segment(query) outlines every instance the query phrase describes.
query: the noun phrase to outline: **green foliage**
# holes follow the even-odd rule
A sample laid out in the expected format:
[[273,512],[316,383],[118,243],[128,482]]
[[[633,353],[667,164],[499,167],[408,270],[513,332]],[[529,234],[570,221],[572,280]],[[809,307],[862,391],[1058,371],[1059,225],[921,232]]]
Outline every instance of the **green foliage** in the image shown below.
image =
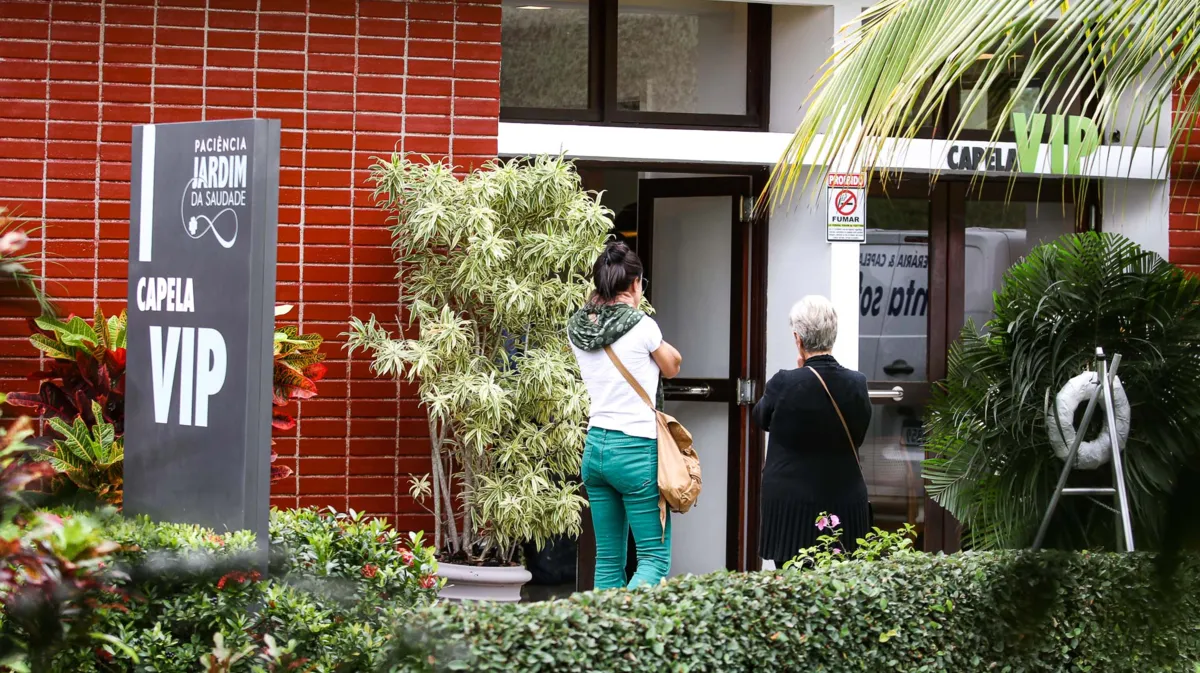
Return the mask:
[[36,261],[41,251],[28,252],[26,249],[31,238],[31,232],[23,220],[15,215],[7,207],[0,207],[0,294],[11,311],[19,306],[19,299],[32,298],[36,300],[40,312],[46,316],[54,311],[51,302],[39,286],[40,278],[31,272],[26,265],[31,260]]
[[1003,552],[939,556],[903,553],[881,561],[842,563],[814,571],[690,576],[636,591],[603,591],[540,604],[445,606],[434,608],[425,620],[429,649],[410,659],[411,670],[568,672],[579,671],[914,671],[960,673],[991,671],[1090,671],[1097,672],[1190,671],[1200,652],[1196,615],[1200,605],[1200,567],[1193,558],[1181,572],[1176,591],[1163,591],[1151,559],[1143,555]]
[[419,382],[419,396],[429,416],[433,461],[433,473],[410,483],[411,494],[430,508],[436,519],[435,544],[449,557],[512,559],[518,543],[531,540],[540,546],[555,534],[579,534],[582,499],[568,477],[579,473],[588,400],[566,340],[564,322],[588,298],[590,266],[602,248],[611,227],[610,212],[582,188],[572,165],[556,157],[492,164],[458,179],[447,164],[420,164],[395,156],[374,166],[375,198],[394,215],[393,245],[401,271],[402,302],[411,317],[396,339],[372,318],[352,321],[347,347],[371,352],[375,373]]
[[[798,187],[809,187],[829,170],[853,166],[871,178],[884,178],[909,146],[887,140],[918,138],[925,128],[937,125],[950,143],[959,138],[975,112],[986,112],[989,118],[1007,120],[1029,102],[1038,113],[1072,115],[1081,105],[1099,130],[1123,128],[1126,146],[1144,146],[1168,125],[1161,120],[1162,109],[1173,109],[1167,156],[1194,141],[1194,121],[1200,113],[1200,96],[1177,94],[1195,89],[1200,79],[1200,45],[1195,28],[1200,22],[1200,5],[1193,0],[1044,0],[977,2],[958,0],[884,0],[874,3],[848,26],[805,102],[805,116],[771,176],[772,205],[780,204]],[[949,100],[960,100],[961,113],[947,123],[941,119]],[[989,126],[994,143],[1009,127],[1000,123]]]
[[424,547],[419,533],[405,539],[382,522],[355,513],[341,514],[302,510],[271,513],[271,571],[266,579],[246,564],[256,544],[250,532],[219,534],[196,525],[153,523],[144,518],[126,519],[110,515],[102,534],[122,546],[109,560],[110,565],[128,574],[99,610],[97,629],[121,643],[101,642],[60,652],[50,670],[74,673],[127,670],[173,672],[208,670],[247,672],[297,670],[301,671],[374,671],[392,654],[394,625],[406,621],[411,609],[433,603],[438,589],[432,548]]
[[22,417],[5,431],[0,431],[0,601],[4,609],[0,616],[0,669],[40,671],[60,647],[86,646],[103,637],[92,630],[97,617],[91,603],[105,588],[98,573],[104,557],[114,547],[103,540],[93,520],[83,516],[64,521],[53,514],[31,511],[27,499],[29,485],[54,474],[48,464],[26,460],[32,449],[25,442],[32,434],[32,421]]
[[90,428],[80,416],[71,425],[59,418],[49,419],[50,427],[63,438],[54,440],[54,450],[36,453],[36,458],[48,462],[53,469],[70,480],[81,489],[95,493],[101,500],[120,507],[123,497],[123,438],[116,436],[113,424],[104,422],[99,402],[92,401],[92,416],[97,420]]
[[30,337],[31,344],[50,357],[59,360],[75,361],[81,355],[104,359],[109,351],[124,350],[127,346],[127,318],[124,312],[116,316],[106,317],[98,307],[92,325],[79,316],[70,316],[65,322],[49,315],[36,318],[34,322],[41,332]]
[[[318,351],[324,340],[320,334],[301,334],[298,326],[276,326],[273,337],[273,399],[272,427],[279,430],[292,430],[296,424],[296,418],[280,410],[295,400],[311,399],[317,395],[316,383],[323,379],[327,370],[324,360],[326,356]],[[273,465],[278,455],[272,449],[271,456],[271,483],[287,478],[293,473],[290,467]],[[291,305],[277,305],[275,311],[276,318],[291,312]]]
[[841,539],[843,533],[838,516],[822,513],[816,520],[815,524],[818,529],[829,532],[817,537],[818,545],[800,550],[796,557],[784,563],[783,569],[795,569],[826,568],[836,564],[854,561],[875,561],[896,554],[916,553],[913,546],[915,527],[911,524],[907,524],[898,532],[886,531],[876,527],[861,538],[856,538],[856,546],[850,554],[846,554]]
[[48,421],[53,432],[51,449],[38,453],[38,458],[49,462],[57,472],[82,490],[93,493],[103,502],[120,506],[123,499],[123,449],[124,385],[127,337],[126,313],[106,317],[97,307],[91,324],[79,316],[71,316],[64,320],[48,315],[34,319],[30,343],[49,358],[44,369],[31,377],[41,381],[37,393],[10,393],[6,399],[12,405],[34,409]]
[[[927,450],[939,456],[924,463],[928,493],[965,524],[965,542],[979,549],[1026,547],[1032,540],[1063,465],[1050,447],[1045,419],[1048,406],[1066,380],[1093,366],[1095,347],[1122,356],[1119,374],[1132,408],[1131,430],[1124,454],[1138,549],[1154,549],[1162,535],[1160,521],[1175,473],[1200,454],[1200,281],[1120,236],[1090,233],[1071,236],[1033,250],[1025,261],[1011,268],[995,298],[995,316],[979,334],[972,324],[964,328],[961,340],[950,349],[947,377],[929,407]],[[1075,498],[1062,501],[1047,540],[1049,546],[1111,548],[1116,537],[1112,512],[1086,499]],[[1101,473],[1077,477],[1112,480],[1107,466]]]

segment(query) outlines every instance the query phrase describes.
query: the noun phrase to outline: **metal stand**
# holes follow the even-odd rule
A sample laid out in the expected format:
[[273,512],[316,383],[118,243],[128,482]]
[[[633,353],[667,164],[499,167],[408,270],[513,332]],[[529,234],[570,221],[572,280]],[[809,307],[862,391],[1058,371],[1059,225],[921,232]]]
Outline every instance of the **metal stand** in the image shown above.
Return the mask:
[[[1033,545],[1034,550],[1041,548],[1051,520],[1062,496],[1067,495],[1095,496],[1102,495],[1114,496],[1117,501],[1118,527],[1117,550],[1134,551],[1134,545],[1123,464],[1122,449],[1116,427],[1112,384],[1121,360],[1121,354],[1115,354],[1110,367],[1102,348],[1096,347],[1097,370],[1100,377],[1100,385],[1093,391],[1076,436],[1070,447],[1064,466],[1047,510],[1043,518]],[[1101,394],[1103,394],[1109,435],[1112,447],[1111,462],[1114,474],[1114,488],[1067,488],[1066,484],[1076,461],[1078,449],[1086,433]]]

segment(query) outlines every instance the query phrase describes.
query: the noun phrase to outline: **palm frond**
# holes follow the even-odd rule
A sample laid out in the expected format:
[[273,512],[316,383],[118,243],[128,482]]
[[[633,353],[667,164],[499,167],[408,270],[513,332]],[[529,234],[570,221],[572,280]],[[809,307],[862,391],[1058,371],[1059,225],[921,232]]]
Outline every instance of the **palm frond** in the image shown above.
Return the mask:
[[[864,12],[830,59],[806,102],[806,114],[770,179],[770,205],[777,206],[800,186],[806,187],[833,167],[855,167],[886,180],[892,153],[900,148],[886,138],[912,139],[940,118],[945,104],[969,70],[981,85],[962,95],[960,116],[943,129],[951,140],[960,136],[970,113],[986,99],[997,100],[992,84],[1013,79],[1010,90],[1000,93],[999,119],[1009,119],[1017,109],[1021,93],[1036,81],[1039,87],[1034,112],[1065,115],[1072,107],[1082,107],[1101,130],[1120,128],[1133,129],[1123,143],[1135,146],[1159,133],[1161,108],[1171,105],[1172,94],[1181,93],[1170,130],[1169,148],[1181,146],[1200,110],[1200,95],[1194,95],[1200,79],[1200,4],[1192,0],[994,0],[982,2],[955,0],[882,0]],[[1014,78],[1009,63],[1017,57],[1028,59],[1025,69]],[[1003,125],[993,128],[992,142],[999,140]]]

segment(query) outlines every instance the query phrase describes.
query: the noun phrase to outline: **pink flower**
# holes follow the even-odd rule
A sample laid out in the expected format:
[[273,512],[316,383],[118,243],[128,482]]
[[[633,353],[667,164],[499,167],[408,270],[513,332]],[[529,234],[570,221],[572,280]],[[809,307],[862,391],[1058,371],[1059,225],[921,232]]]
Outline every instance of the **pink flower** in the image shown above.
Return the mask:
[[27,244],[29,239],[28,235],[22,231],[10,231],[0,236],[0,255],[5,256],[10,256],[24,248]]
[[827,516],[823,516],[817,521],[816,526],[819,530],[823,530],[831,525]]
[[841,554],[842,552],[840,548],[835,548],[837,547],[833,548],[832,553],[837,554]]
[[414,554],[410,551],[405,549],[400,551],[401,560],[408,566],[412,566],[415,562],[415,558]]
[[840,518],[836,515],[831,515],[830,519],[830,523],[831,527],[838,527],[840,524]]

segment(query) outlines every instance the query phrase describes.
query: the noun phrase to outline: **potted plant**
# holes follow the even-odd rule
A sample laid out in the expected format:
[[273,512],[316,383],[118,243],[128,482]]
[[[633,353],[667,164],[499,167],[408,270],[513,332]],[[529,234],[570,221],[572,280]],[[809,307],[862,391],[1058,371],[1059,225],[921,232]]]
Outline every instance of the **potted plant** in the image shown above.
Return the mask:
[[419,397],[428,415],[432,472],[410,482],[410,493],[434,516],[440,573],[448,580],[443,597],[516,601],[530,574],[519,564],[518,547],[532,541],[539,549],[555,536],[580,534],[583,500],[574,476],[580,472],[588,399],[566,339],[565,321],[590,295],[589,272],[611,229],[611,213],[583,189],[572,164],[555,157],[494,163],[460,177],[445,163],[416,162],[394,155],[388,160],[378,160],[372,171],[376,201],[393,215],[392,238],[400,269],[402,305],[408,314],[396,339],[374,319],[352,321],[346,347],[371,353],[375,373],[419,382]]

